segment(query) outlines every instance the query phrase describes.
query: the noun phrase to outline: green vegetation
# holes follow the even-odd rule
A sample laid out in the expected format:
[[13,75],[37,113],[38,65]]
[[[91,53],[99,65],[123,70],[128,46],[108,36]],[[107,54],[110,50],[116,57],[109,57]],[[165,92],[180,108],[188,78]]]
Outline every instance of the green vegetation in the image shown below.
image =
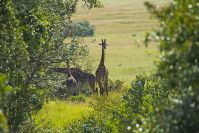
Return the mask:
[[199,52],[198,54],[199,46],[199,17],[198,19],[199,11],[199,4],[197,0],[176,0],[168,7],[166,7],[159,11],[152,5],[148,3],[146,4],[150,12],[152,12],[161,22],[161,30],[157,30],[156,33],[160,41],[161,60],[158,66],[158,74],[161,78],[166,80],[167,90],[169,94],[168,102],[163,109],[159,110],[157,115],[155,115],[153,131],[159,131],[160,129],[165,132],[173,132],[177,133],[186,132],[198,132],[199,128],[198,126],[199,122],[198,118],[199,116],[199,101],[198,97],[199,77]]
[[158,69],[155,74],[149,77],[141,75],[136,77],[136,80],[132,82],[130,89],[123,95],[121,99],[115,99],[110,101],[105,98],[97,99],[93,107],[96,113],[87,119],[74,124],[70,126],[74,128],[79,132],[85,133],[90,132],[125,132],[123,133],[133,132],[137,133],[142,132],[147,133],[151,132],[164,133],[181,133],[198,132],[199,128],[198,126],[199,122],[197,118],[199,117],[199,109],[198,92],[199,82],[198,84],[199,66],[198,62],[199,58],[198,54],[199,46],[199,38],[197,33],[199,33],[199,21],[198,17],[199,11],[199,4],[194,0],[176,0],[169,5],[158,10],[153,4],[146,3],[148,10],[156,16],[161,21],[161,28],[157,30],[152,34],[147,36],[146,40],[153,37],[160,41],[160,47],[161,57],[157,67]]
[[[32,114],[42,108],[42,105],[47,98],[46,91],[44,88],[48,88],[50,86],[48,81],[47,76],[49,76],[47,71],[50,66],[58,63],[65,62],[65,57],[61,51],[68,51],[67,47],[63,42],[64,39],[63,34],[63,28],[66,27],[67,22],[70,20],[71,15],[75,13],[78,0],[72,1],[64,1],[51,0],[53,1],[46,0],[42,1],[38,0],[31,1],[25,0],[21,1],[5,0],[1,0],[0,5],[0,30],[1,28],[0,37],[0,72],[7,76],[7,84],[11,86],[13,90],[9,96],[3,101],[1,100],[0,102],[3,113],[6,117],[8,122],[9,132],[15,132],[19,131],[20,126],[28,119],[30,118]],[[84,0],[84,1],[88,8],[96,7],[101,4],[96,0]],[[82,56],[79,52],[77,55]]]
[[95,29],[93,25],[89,25],[91,24],[87,21],[81,21],[73,23],[72,23],[70,27],[70,28],[65,30],[64,33],[66,37],[81,37],[92,36],[94,35],[94,31]]
[[[122,96],[123,90],[120,89],[122,83],[116,82],[118,79],[125,82],[123,87],[126,91],[127,86],[138,74],[147,73],[149,74],[155,70],[154,60],[156,59],[159,54],[158,49],[156,45],[149,45],[147,48],[142,45],[144,41],[145,32],[150,30],[152,26],[158,28],[158,22],[155,20],[151,20],[149,14],[144,6],[144,1],[138,1],[140,2],[129,0],[124,2],[119,0],[115,2],[102,1],[104,8],[94,9],[88,11],[82,8],[78,8],[77,13],[73,16],[74,21],[78,21],[87,20],[96,27],[96,32],[94,37],[88,37],[84,38],[85,44],[88,44],[89,50],[89,57],[92,62],[93,68],[93,74],[99,62],[101,54],[101,50],[98,44],[101,40],[101,38],[106,38],[108,42],[108,46],[106,50],[106,65],[109,70],[109,75],[112,82],[110,82],[110,86],[113,90],[117,89],[118,93],[112,92],[115,97],[110,99],[118,98]],[[163,5],[168,2],[159,1],[155,0],[154,3],[158,5]],[[119,21],[121,20],[127,23],[126,24],[120,23],[116,24],[115,21]],[[128,23],[128,21],[136,21],[133,23]],[[47,116],[45,121],[50,121]],[[94,101],[93,102],[97,99],[94,99],[88,101]],[[57,121],[52,119],[51,118],[52,122]],[[142,13],[144,15],[138,15]],[[120,11],[117,9],[120,8]],[[92,41],[96,39],[96,41]],[[88,100],[86,100],[87,104]],[[65,41],[68,42],[68,40]],[[61,96],[61,94],[58,95]]]
[[84,103],[76,103],[60,101],[54,101],[44,105],[42,110],[38,112],[38,113],[35,117],[35,123],[39,125],[38,128],[42,128],[46,124],[51,123],[52,125],[51,129],[55,130],[58,129],[62,131],[63,131],[64,128],[75,121],[83,119],[85,117],[87,117],[92,110],[93,109],[89,107]]
[[85,97],[82,95],[78,95],[80,96],[70,96],[69,99],[71,102],[85,102]]
[[8,95],[12,89],[10,86],[6,85],[6,79],[5,75],[0,74],[0,132],[8,132],[7,120],[6,119],[2,111],[3,108],[2,103],[5,102],[6,99]]
[[109,133],[114,132],[118,133],[123,132],[121,133],[136,132],[150,132],[151,122],[150,116],[151,118],[157,113],[157,109],[161,108],[167,101],[166,99],[168,95],[164,82],[160,78],[143,76],[136,76],[136,80],[132,82],[130,89],[124,93],[122,97],[116,98],[106,97],[96,98],[94,103],[91,104],[95,111],[96,112],[86,119],[72,124],[68,128],[76,129],[70,132],[92,133],[91,132],[97,133],[100,132],[105,132]]
[[[47,0],[42,1],[36,0],[31,2],[26,0],[21,1],[1,0],[0,5],[0,30],[0,73],[0,116],[0,132],[37,133],[61,132],[72,133],[109,133],[113,132],[120,133],[137,133],[141,132],[146,133],[197,133],[199,130],[199,99],[198,95],[199,79],[199,3],[195,0],[169,0],[165,1],[151,0],[152,4],[146,1],[143,7],[143,0],[116,0],[112,1],[102,0],[105,8],[94,9],[89,14],[82,8],[78,7],[78,0],[51,1]],[[74,66],[78,66],[92,70],[91,63],[92,61],[94,68],[98,65],[101,53],[100,47],[96,43],[100,42],[101,38],[106,38],[109,46],[106,51],[106,65],[109,70],[110,79],[109,84],[110,91],[109,96],[100,96],[96,94],[90,96],[86,85],[82,85],[81,96],[70,96],[65,86],[65,75],[52,72],[51,67],[65,66],[67,62]],[[65,39],[63,35],[64,28],[70,26],[71,17],[76,11],[77,7],[80,9],[72,19],[78,21],[84,18],[97,28],[95,36],[77,40],[69,38]],[[87,8],[99,7],[103,6],[96,0],[83,0]],[[158,20],[149,20],[149,12]],[[157,58],[156,67],[152,61]],[[84,58],[89,56],[89,61]],[[88,44],[89,49],[84,44]],[[159,44],[158,47],[153,44]],[[152,44],[148,45],[151,40]],[[141,44],[148,46],[147,48]]]

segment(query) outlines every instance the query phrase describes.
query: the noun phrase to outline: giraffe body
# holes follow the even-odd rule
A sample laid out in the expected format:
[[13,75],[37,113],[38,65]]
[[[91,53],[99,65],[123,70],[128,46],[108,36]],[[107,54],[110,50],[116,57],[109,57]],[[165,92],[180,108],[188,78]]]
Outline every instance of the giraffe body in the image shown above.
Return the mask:
[[103,40],[102,38],[102,44],[99,45],[102,45],[102,54],[100,63],[96,71],[96,82],[98,83],[100,90],[100,95],[103,95],[104,93],[105,91],[108,96],[108,69],[106,68],[104,63],[105,59],[105,50],[107,45],[106,42],[105,38],[104,40]]
[[106,94],[108,95],[108,71],[105,66],[102,68],[98,68],[96,71],[96,82],[98,83],[100,90],[100,95],[103,95],[106,90]]
[[[82,71],[81,69],[75,68],[70,68],[71,73],[74,78],[76,79],[78,85],[79,84],[85,84],[85,83],[89,84],[89,86],[93,93],[97,93],[96,84],[96,79],[94,75],[90,73]],[[68,75],[68,70],[65,68],[52,68],[53,71],[61,73],[67,73]]]

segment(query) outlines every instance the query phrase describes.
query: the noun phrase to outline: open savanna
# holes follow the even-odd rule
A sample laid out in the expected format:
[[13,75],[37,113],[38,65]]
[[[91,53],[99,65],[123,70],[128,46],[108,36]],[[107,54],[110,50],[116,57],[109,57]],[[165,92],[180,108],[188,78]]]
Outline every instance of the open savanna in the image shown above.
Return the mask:
[[[140,74],[153,72],[155,68],[154,62],[157,58],[159,54],[158,50],[158,46],[152,43],[147,47],[144,46],[144,39],[145,33],[153,29],[158,28],[159,24],[158,24],[157,20],[151,18],[144,5],[144,0],[100,0],[105,7],[89,10],[81,6],[80,5],[76,14],[71,18],[75,21],[80,21],[84,20],[88,21],[95,26],[95,36],[83,38],[85,42],[88,46],[90,51],[89,55],[93,68],[93,73],[94,73],[100,61],[101,53],[101,46],[97,45],[101,42],[102,37],[103,38],[107,39],[108,46],[106,50],[105,64],[109,71],[109,78],[113,80],[119,79],[123,81],[128,85],[134,79],[136,75]],[[88,112],[92,110],[87,103],[78,103],[62,102],[58,101],[56,102],[51,102],[45,105],[41,111],[35,116],[37,122],[41,121],[52,122],[55,128],[59,128],[63,129],[65,125],[83,117],[88,115]],[[150,2],[156,4],[157,6],[161,6],[168,3],[171,0],[150,0]],[[116,94],[118,97],[120,96]]]
[[[153,29],[158,28],[159,25],[156,19],[152,19],[145,6],[144,5],[145,0],[100,0],[104,6],[103,8],[100,8],[89,10],[83,7],[78,8],[77,12],[72,19],[75,21],[80,21],[84,20],[88,21],[95,26],[96,31],[94,37],[88,37],[84,39],[86,44],[88,44],[90,51],[90,57],[94,69],[93,72],[94,73],[99,63],[101,55],[101,48],[98,44],[100,43],[102,38],[107,39],[108,46],[106,51],[105,64],[109,71],[109,78],[113,80],[119,79],[126,82],[128,84],[134,79],[136,75],[144,73],[148,73],[152,72],[155,68],[154,61],[158,55],[157,45],[153,44],[146,48],[144,45],[144,39],[146,32],[150,31]],[[168,4],[169,0],[150,0],[150,2],[158,6]]]

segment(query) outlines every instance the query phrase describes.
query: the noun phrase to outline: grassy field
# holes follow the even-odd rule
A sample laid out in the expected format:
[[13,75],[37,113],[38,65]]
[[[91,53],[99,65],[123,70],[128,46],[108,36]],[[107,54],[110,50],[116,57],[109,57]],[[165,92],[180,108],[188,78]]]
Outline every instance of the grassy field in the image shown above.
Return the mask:
[[81,120],[82,118],[87,116],[92,109],[85,103],[76,103],[60,101],[53,101],[49,103],[44,105],[42,110],[38,112],[39,113],[35,116],[34,116],[36,123],[37,124],[41,127],[45,127],[47,123],[48,124],[52,124],[54,126],[51,128],[55,129],[58,129],[63,130],[64,127],[73,122],[77,120]]
[[[155,68],[154,61],[158,55],[157,45],[151,45],[147,48],[145,47],[143,42],[144,38],[146,32],[158,27],[158,23],[155,19],[151,19],[149,14],[146,9],[144,5],[144,0],[101,0],[105,8],[94,9],[90,10],[83,8],[79,8],[76,15],[73,18],[74,21],[79,21],[86,20],[96,27],[96,33],[94,37],[89,37],[85,39],[86,44],[88,44],[90,51],[90,57],[93,63],[94,68],[93,73],[94,73],[99,63],[101,54],[101,47],[97,44],[99,44],[102,38],[106,38],[109,46],[106,51],[106,58],[105,63],[109,71],[109,75],[112,80],[120,79],[124,81],[128,84],[134,79],[136,75],[144,73],[148,73],[152,72]],[[170,0],[149,0],[158,6],[161,6],[167,3]],[[94,38],[97,41],[93,42]]]
[[[85,100],[87,101],[83,102],[79,102],[61,101],[52,101],[44,105],[42,109],[35,115],[33,117],[35,121],[35,122],[38,126],[38,128],[49,128],[49,124],[51,129],[58,129],[62,132],[66,126],[67,127],[70,124],[78,120],[84,119],[86,117],[93,111],[92,107],[90,107],[90,103],[95,103],[95,99],[99,96],[97,95],[93,95],[89,97],[86,97]],[[112,92],[109,96],[108,98],[110,99],[114,99],[122,96],[122,95],[125,91],[126,90],[122,89],[121,88],[120,93],[116,92]]]
[[[144,0],[102,0],[103,5],[104,3],[104,8],[89,10],[81,7],[73,18],[74,21],[88,20],[96,29],[96,33],[94,37],[89,37],[85,38],[85,41],[88,45],[90,49],[90,59],[92,60],[92,64],[94,68],[93,73],[94,73],[99,63],[101,54],[101,47],[98,45],[103,37],[107,39],[108,47],[106,51],[106,57],[105,64],[109,71],[109,75],[110,79],[114,80],[119,79],[126,82],[127,85],[134,79],[136,75],[144,73],[148,73],[153,72],[155,68],[154,61],[158,56],[159,54],[157,45],[152,44],[146,48],[143,42],[145,33],[150,30],[154,28],[158,28],[159,23],[155,20],[152,20],[144,5]],[[88,111],[93,110],[86,104],[73,104],[75,103],[56,101],[58,102],[51,102],[45,105],[41,111],[35,117],[38,122],[42,120],[47,121],[45,122],[51,121],[56,128],[63,128],[63,126],[75,120],[80,119],[84,116],[88,115]],[[159,6],[163,5],[169,2],[171,0],[150,0],[150,2],[154,3]]]

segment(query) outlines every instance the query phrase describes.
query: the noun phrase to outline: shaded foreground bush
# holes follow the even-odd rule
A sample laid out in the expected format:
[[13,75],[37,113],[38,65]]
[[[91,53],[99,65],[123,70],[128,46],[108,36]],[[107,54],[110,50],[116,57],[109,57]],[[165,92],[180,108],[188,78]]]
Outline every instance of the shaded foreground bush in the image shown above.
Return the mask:
[[103,132],[133,132],[146,131],[151,127],[150,122],[155,114],[167,103],[168,94],[165,88],[164,81],[163,81],[156,77],[137,76],[136,81],[131,84],[131,88],[120,98],[116,99],[111,99],[107,97],[96,98],[94,103],[91,104],[95,111],[90,117],[84,120],[76,122],[67,128],[71,132],[76,132],[76,131],[84,133],[92,132],[96,133]]
[[6,76],[0,73],[0,131],[1,133],[4,132],[8,132],[7,120],[6,119],[2,111],[2,106],[3,108],[2,104],[5,100],[7,97],[7,96],[12,89],[10,86],[6,85]]
[[117,80],[113,81],[109,79],[108,85],[109,91],[118,91],[124,87],[124,85],[123,87],[124,82],[120,80]]
[[100,120],[97,118],[96,117],[94,114],[92,114],[87,118],[86,118],[83,120],[82,121],[78,121],[74,123],[71,125],[69,126],[71,127],[66,127],[66,130],[65,131],[69,133],[100,133],[104,132],[106,133],[111,132],[111,128],[107,126],[105,122],[101,120]]

